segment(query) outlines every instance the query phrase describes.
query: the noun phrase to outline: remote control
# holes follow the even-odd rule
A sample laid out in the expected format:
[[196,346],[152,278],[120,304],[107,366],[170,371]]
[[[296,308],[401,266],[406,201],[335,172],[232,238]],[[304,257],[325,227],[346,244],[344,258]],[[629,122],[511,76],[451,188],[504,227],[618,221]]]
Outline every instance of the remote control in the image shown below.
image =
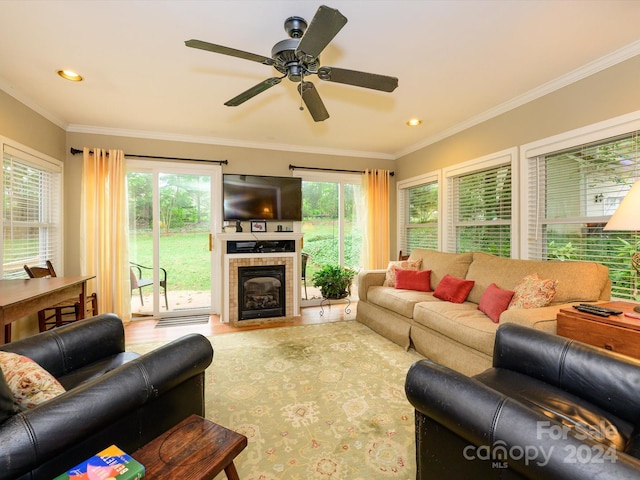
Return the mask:
[[614,315],[619,315],[623,313],[623,311],[606,307],[602,306],[603,305],[581,303],[580,306],[596,309],[607,312]]
[[577,305],[574,305],[574,309],[575,308],[580,311],[603,317],[607,317],[611,315],[610,313],[599,309],[596,309],[589,307]]

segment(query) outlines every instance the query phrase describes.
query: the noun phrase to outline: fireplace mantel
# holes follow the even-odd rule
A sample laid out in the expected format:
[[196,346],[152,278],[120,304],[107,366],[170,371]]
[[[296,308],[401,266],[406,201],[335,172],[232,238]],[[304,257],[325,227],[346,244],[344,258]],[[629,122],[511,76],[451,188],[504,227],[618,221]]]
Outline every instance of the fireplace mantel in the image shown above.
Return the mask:
[[[237,297],[237,277],[232,271],[239,264],[268,264],[271,258],[274,264],[285,264],[291,266],[287,271],[291,274],[286,278],[287,304],[286,317],[275,317],[260,319],[259,322],[292,320],[300,315],[301,285],[301,264],[302,234],[291,232],[237,233],[222,233],[215,236],[216,248],[221,265],[220,266],[223,273],[220,289],[221,295],[221,322],[239,325],[249,325],[255,322],[245,320],[238,322],[231,309],[231,304],[236,305]],[[285,251],[246,253],[227,253],[227,241],[274,241],[276,240],[293,240],[295,244],[295,252]]]

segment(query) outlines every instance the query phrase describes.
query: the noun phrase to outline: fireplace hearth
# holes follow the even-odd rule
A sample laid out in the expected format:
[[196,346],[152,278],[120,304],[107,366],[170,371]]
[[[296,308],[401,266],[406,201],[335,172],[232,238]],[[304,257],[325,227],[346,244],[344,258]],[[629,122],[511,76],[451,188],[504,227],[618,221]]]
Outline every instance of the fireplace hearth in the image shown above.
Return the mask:
[[239,321],[264,318],[283,317],[286,313],[285,265],[255,265],[253,266],[238,267],[238,317]]

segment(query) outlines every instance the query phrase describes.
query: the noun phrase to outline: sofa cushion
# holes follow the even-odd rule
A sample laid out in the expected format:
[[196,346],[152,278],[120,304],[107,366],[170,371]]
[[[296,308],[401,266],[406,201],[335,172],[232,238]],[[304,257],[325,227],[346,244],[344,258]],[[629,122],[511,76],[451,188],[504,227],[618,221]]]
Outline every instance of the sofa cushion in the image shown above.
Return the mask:
[[421,268],[422,262],[421,258],[416,260],[412,260],[394,261],[389,262],[384,281],[383,286],[394,287],[396,278],[396,270],[400,269],[407,270],[418,270]]
[[551,279],[541,279],[536,273],[525,276],[514,288],[514,294],[509,306],[510,309],[519,308],[539,308],[547,306],[551,304],[557,292],[558,281]]
[[414,306],[420,302],[438,302],[440,301],[432,297],[432,293],[409,290],[395,289],[394,287],[372,286],[368,290],[368,295],[367,299],[368,303],[382,307],[390,310],[409,319],[413,317]]
[[421,270],[417,271],[398,269],[396,272],[396,277],[395,288],[413,290],[427,292],[431,292],[430,280],[431,270]]
[[610,296],[610,284],[608,268],[594,262],[557,261],[553,260],[545,261],[510,259],[479,252],[475,252],[465,278],[470,279],[476,282],[467,300],[478,304],[486,288],[492,283],[504,289],[513,290],[518,282],[527,275],[535,272],[542,278],[549,278],[558,280],[557,292],[553,302],[559,304],[582,301],[608,300]]
[[7,384],[13,395],[16,402],[23,408],[32,408],[65,392],[65,390],[59,382],[52,375],[31,359],[24,356],[9,352],[0,351],[0,367],[5,375]]
[[482,312],[477,309],[477,304],[466,302],[460,304],[438,301],[433,302],[421,302],[414,307],[414,322],[437,332],[461,344],[491,356],[493,352],[495,333],[499,325],[494,323]]
[[508,307],[515,292],[511,290],[506,290],[498,288],[493,282],[485,291],[478,306],[478,309],[487,315],[494,323],[498,323],[501,315]]
[[449,275],[460,278],[465,278],[470,265],[473,259],[473,253],[448,253],[425,249],[413,249],[409,258],[411,260],[422,259],[422,269],[432,271],[431,276],[431,288],[433,291],[445,275]]
[[465,301],[474,284],[474,280],[467,280],[451,276],[452,275],[445,275],[434,291],[434,297],[448,302],[461,303]]

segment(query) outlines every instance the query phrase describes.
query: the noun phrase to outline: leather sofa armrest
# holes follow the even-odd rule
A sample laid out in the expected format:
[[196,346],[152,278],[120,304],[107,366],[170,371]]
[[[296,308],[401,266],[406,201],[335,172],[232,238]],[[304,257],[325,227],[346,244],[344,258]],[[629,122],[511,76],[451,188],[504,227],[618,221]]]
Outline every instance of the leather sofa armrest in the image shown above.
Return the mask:
[[44,332],[1,346],[2,350],[19,354],[30,358],[56,377],[60,377],[74,370],[108,356],[114,355],[125,350],[124,326],[120,318],[113,313],[103,314]]
[[540,331],[514,324],[500,325],[496,335],[493,359],[493,366],[519,372],[550,384],[576,395],[612,413],[633,423],[637,423],[637,394],[640,383],[640,361],[579,342],[555,335],[550,335]]
[[200,334],[190,334],[165,345],[125,364],[99,377],[31,409],[12,416],[0,425],[0,478],[15,478],[27,472],[117,422],[131,412],[148,403],[192,377],[203,373],[212,361],[213,351],[210,342]]
[[382,286],[384,282],[386,270],[364,270],[360,271],[357,278],[358,294],[360,301],[367,301],[367,296],[368,288],[371,286]]
[[[475,379],[428,360],[421,360],[412,365],[407,375],[405,386],[407,397],[416,410],[416,423],[421,422],[420,417],[426,417],[443,426],[469,444],[460,453],[459,462],[483,460],[490,462],[507,462],[509,468],[521,473],[527,478],[545,480],[549,478],[579,480],[599,477],[604,470],[608,473],[606,478],[629,479],[637,478],[640,471],[640,460],[579,435],[557,422],[488,387]],[[420,451],[423,440],[420,436],[433,434],[429,428],[419,429],[416,448]],[[445,438],[435,439],[446,449]],[[428,478],[428,472],[420,472],[420,478]],[[586,452],[589,458],[582,456]]]

